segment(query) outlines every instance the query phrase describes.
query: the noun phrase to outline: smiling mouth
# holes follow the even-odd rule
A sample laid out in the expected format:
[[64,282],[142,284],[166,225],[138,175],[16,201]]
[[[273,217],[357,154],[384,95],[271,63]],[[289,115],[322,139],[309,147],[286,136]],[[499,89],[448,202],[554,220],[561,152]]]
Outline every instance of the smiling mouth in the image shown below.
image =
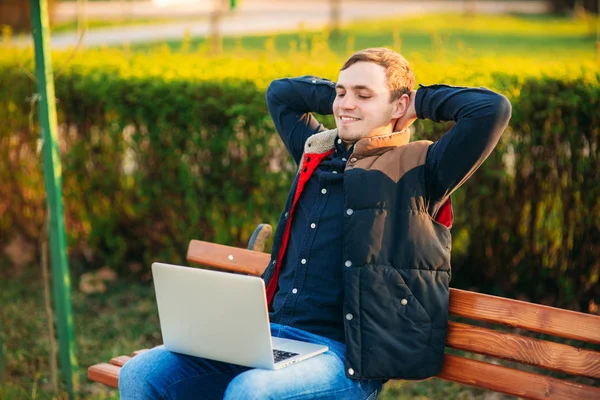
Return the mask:
[[341,116],[338,118],[342,121],[347,122],[359,121],[359,119],[357,118],[349,117],[345,116]]

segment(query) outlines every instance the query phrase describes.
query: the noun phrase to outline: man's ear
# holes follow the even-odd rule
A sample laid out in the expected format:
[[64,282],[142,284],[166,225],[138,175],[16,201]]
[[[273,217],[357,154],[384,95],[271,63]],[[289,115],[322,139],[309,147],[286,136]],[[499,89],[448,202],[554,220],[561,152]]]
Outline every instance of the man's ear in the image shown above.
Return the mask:
[[392,119],[398,119],[403,117],[406,113],[409,107],[410,103],[410,98],[408,94],[403,94],[400,98],[393,101],[393,110]]

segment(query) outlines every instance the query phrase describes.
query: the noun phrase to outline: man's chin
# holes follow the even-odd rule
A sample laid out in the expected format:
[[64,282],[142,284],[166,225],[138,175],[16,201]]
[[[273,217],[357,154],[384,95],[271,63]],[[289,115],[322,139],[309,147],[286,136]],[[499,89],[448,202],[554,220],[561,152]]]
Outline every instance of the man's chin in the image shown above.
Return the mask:
[[338,126],[338,136],[343,139],[351,140],[355,140],[355,138],[360,137],[360,132],[355,131],[347,127],[343,127],[339,128]]
[[338,130],[338,134],[339,138],[348,143],[354,143],[366,135],[356,132],[351,132],[342,130]]

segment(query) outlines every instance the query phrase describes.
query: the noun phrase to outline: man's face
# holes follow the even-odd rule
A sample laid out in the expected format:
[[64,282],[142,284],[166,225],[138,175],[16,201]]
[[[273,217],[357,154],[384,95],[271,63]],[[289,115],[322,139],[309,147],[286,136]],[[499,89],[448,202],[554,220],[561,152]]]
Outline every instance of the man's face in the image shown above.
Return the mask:
[[397,101],[390,103],[390,91],[387,84],[387,80],[384,67],[370,62],[358,62],[340,72],[336,89],[337,95],[333,104],[333,109],[339,136],[348,146],[362,138],[390,134],[393,126],[392,119],[398,118]]

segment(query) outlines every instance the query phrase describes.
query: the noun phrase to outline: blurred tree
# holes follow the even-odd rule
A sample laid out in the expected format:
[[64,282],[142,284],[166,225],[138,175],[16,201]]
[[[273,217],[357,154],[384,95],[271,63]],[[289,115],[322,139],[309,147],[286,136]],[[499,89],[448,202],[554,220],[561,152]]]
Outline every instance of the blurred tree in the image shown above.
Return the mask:
[[598,12],[599,5],[597,0],[548,0],[552,10],[555,12],[572,12],[576,14],[576,15],[581,13],[584,11],[596,13]]
[[88,29],[87,4],[87,0],[77,0],[77,25],[78,35],[81,36],[86,34]]
[[463,6],[463,14],[467,16],[474,16],[476,13],[476,0],[462,0]]
[[341,0],[330,0],[330,28],[332,37],[337,37],[339,34],[341,14]]
[[[30,6],[29,1],[19,0],[0,0],[0,26],[5,25],[11,26],[14,32],[27,32],[31,31]],[[53,14],[57,1],[55,0],[48,0],[48,7],[51,26],[53,19]]]
[[231,6],[232,2],[228,4],[228,0],[213,0],[213,10],[210,16],[210,33],[211,53],[216,54],[220,53],[222,49],[222,40],[220,28],[221,19],[226,9]]

